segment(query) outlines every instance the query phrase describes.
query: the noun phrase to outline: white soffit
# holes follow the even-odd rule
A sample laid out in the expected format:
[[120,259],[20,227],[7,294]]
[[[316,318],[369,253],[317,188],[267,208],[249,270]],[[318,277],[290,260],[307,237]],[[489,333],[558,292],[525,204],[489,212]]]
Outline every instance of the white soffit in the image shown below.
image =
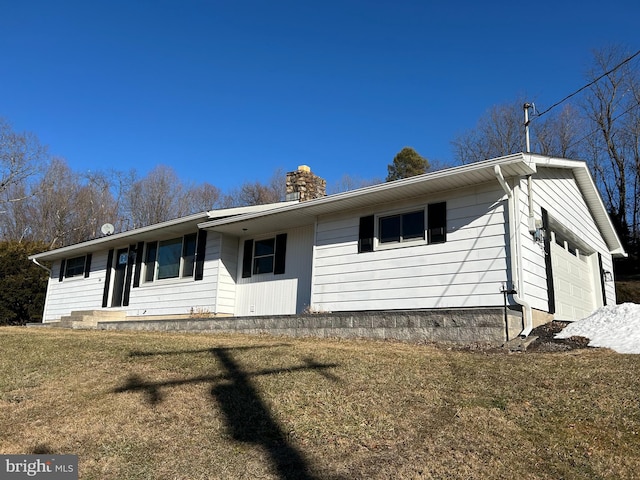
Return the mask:
[[497,182],[493,166],[499,164],[505,177],[529,175],[535,172],[535,165],[527,161],[521,153],[509,156],[428,173],[409,178],[381,184],[277,208],[267,212],[255,213],[201,223],[199,227],[237,236],[252,235],[313,224],[317,216],[364,208],[374,208],[378,205],[384,205],[397,201],[490,182]]

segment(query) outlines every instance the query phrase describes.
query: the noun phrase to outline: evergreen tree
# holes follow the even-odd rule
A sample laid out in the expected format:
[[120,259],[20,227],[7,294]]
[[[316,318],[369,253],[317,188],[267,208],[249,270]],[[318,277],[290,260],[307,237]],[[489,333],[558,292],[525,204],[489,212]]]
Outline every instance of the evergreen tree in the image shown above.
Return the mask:
[[48,273],[27,259],[28,255],[46,250],[47,245],[41,242],[29,242],[5,241],[0,243],[0,292],[0,325],[22,325],[32,321],[41,321],[48,278]]
[[399,179],[411,177],[425,173],[429,167],[429,162],[411,147],[405,147],[393,158],[393,163],[388,165],[388,175],[386,179],[387,182],[393,181]]

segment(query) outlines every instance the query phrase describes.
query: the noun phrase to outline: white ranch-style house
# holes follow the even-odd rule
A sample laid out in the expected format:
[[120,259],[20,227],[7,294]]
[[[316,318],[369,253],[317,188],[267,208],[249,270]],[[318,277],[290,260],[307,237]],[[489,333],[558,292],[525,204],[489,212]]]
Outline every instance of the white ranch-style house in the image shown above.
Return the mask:
[[[32,255],[32,262],[51,265],[43,323],[60,322],[75,312],[85,312],[106,323],[179,319],[208,322],[225,320],[227,327],[248,317],[263,319],[304,318],[308,333],[316,318],[324,334],[341,333],[340,327],[364,325],[359,319],[366,317],[367,327],[418,332],[425,339],[439,327],[457,326],[455,339],[471,339],[488,321],[504,340],[529,334],[534,327],[554,319],[570,321],[586,317],[601,306],[616,303],[613,279],[613,257],[626,255],[585,162],[521,153],[337,194],[324,196],[322,181],[305,166],[287,174],[289,201],[275,204],[209,211]],[[429,324],[419,318],[434,318]]]

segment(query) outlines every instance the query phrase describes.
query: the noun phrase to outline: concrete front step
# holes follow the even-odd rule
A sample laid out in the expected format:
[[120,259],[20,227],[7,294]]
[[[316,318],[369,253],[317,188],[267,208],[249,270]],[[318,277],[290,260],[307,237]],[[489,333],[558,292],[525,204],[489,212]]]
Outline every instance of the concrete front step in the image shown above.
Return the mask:
[[124,320],[126,317],[126,312],[122,311],[104,310],[92,310],[90,311],[73,311],[67,316],[62,317],[60,321],[60,327],[76,329],[91,329],[96,328],[98,322],[103,321],[111,321]]

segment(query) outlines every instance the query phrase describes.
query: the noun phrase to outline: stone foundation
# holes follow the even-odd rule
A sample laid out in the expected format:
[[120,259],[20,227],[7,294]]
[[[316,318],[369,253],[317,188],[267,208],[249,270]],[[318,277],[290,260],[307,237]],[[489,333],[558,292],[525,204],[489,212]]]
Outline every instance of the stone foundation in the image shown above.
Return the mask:
[[392,339],[413,342],[439,342],[470,343],[477,342],[501,345],[513,338],[522,330],[522,319],[521,312],[508,309],[506,325],[504,308],[484,308],[482,309],[452,309],[421,311],[357,312],[345,313],[309,314],[305,315],[217,318],[108,321],[99,321],[97,329],[112,330],[215,332],[256,334],[265,333],[296,337],[331,337]]

